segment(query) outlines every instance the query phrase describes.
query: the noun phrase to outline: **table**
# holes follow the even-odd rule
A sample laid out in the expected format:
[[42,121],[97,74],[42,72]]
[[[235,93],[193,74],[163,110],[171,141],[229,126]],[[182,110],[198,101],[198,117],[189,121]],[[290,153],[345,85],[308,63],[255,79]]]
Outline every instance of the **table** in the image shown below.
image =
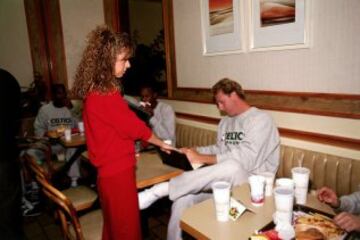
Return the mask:
[[[183,172],[183,170],[176,168],[163,164],[159,156],[156,151],[151,151],[147,152],[141,152],[137,158],[136,175],[136,180],[137,188],[140,189],[148,187],[158,183],[170,180],[170,179],[179,175]],[[84,152],[82,155],[83,158],[88,159],[88,153]]]
[[[181,218],[180,228],[197,239],[225,239],[229,240],[234,239],[238,240],[241,239],[248,239],[254,232],[256,230],[260,229],[267,224],[272,221],[272,215],[275,211],[274,200],[273,196],[269,197],[266,197],[264,206],[258,207],[251,206],[249,184],[246,184],[233,188],[232,195],[235,199],[239,199],[246,207],[250,207],[254,212],[247,211],[235,221],[230,220],[227,222],[217,222],[215,214],[215,208],[213,199],[209,199],[193,206],[185,211]],[[319,202],[314,195],[308,195],[306,206],[320,210],[324,212],[334,214],[333,210],[327,205]]]
[[65,148],[69,148],[78,147],[84,145],[86,145],[86,139],[84,134],[82,134],[76,133],[78,134],[73,134],[71,135],[71,139],[70,141],[66,141],[64,137],[64,136],[59,139],[60,144],[64,146]]
[[54,182],[58,181],[65,175],[66,175],[72,165],[81,155],[86,149],[86,139],[84,134],[78,134],[72,134],[72,137],[70,141],[66,141],[64,137],[64,136],[59,139],[59,143],[65,148],[76,148],[75,152],[74,153],[66,163],[56,172],[52,178]]
[[137,159],[137,166],[136,170],[137,186],[138,189],[144,188],[162,182],[170,180],[170,179],[179,175],[183,172],[183,170],[176,168],[163,164],[161,159],[156,151],[152,151],[148,152],[141,152]]

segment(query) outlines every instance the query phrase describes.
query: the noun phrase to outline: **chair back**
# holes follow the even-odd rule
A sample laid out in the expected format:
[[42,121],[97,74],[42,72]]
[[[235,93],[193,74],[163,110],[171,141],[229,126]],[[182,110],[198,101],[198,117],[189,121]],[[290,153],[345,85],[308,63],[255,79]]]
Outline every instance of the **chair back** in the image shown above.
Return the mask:
[[78,216],[74,207],[70,200],[61,192],[50,184],[47,180],[39,175],[36,175],[36,179],[41,186],[42,191],[47,198],[57,206],[57,211],[59,215],[62,229],[65,239],[71,239],[70,228],[69,230],[68,222],[69,220],[75,232],[76,240],[84,240],[84,236],[82,230]]
[[26,168],[30,173],[35,180],[36,175],[47,180],[49,179],[49,175],[48,174],[42,167],[38,165],[33,157],[27,153],[25,153],[23,157],[23,161]]

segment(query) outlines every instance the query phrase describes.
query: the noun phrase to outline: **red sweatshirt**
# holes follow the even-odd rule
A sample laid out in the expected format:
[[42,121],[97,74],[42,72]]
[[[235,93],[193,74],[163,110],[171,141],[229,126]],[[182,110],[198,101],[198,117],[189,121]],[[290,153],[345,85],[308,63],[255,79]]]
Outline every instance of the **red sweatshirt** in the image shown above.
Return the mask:
[[83,119],[84,123],[89,157],[90,161],[97,167],[99,176],[111,176],[123,170],[135,165],[135,152],[134,141],[138,139],[147,140],[151,137],[152,131],[129,109],[125,100],[121,97],[120,93],[116,91],[107,95],[101,95],[95,92],[88,95],[84,101]]

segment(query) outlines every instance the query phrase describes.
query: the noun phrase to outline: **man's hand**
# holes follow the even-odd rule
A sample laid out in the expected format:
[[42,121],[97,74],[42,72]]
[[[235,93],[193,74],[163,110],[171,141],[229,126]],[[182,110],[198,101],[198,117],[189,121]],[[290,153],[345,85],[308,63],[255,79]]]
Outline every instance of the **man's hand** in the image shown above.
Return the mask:
[[317,196],[319,200],[319,201],[324,202],[328,204],[332,207],[334,208],[338,208],[340,205],[340,203],[338,198],[335,192],[331,189],[327,187],[322,187],[321,189],[317,191]]
[[360,231],[360,217],[356,216],[346,212],[342,212],[334,217],[334,222],[341,228],[348,232],[355,231]]
[[141,105],[141,108],[147,113],[151,116],[155,115],[154,114],[154,108],[155,107],[151,106],[151,104],[147,102],[143,102],[145,103]]
[[200,158],[200,155],[195,149],[191,148],[181,148],[180,150],[185,154],[191,163],[203,163]]

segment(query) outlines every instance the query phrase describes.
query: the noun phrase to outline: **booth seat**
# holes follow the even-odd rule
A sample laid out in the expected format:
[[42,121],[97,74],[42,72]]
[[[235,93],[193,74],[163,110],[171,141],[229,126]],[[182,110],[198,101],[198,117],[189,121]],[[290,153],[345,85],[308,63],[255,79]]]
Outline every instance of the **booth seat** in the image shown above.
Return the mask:
[[[360,161],[352,159],[332,155],[285,145],[281,145],[280,164],[277,174],[277,178],[282,177],[291,177],[291,168],[300,165],[308,168],[311,170],[310,181],[310,186],[311,190],[315,190],[323,186],[328,186],[335,190],[339,196],[345,195],[360,190],[359,186],[360,182]],[[203,146],[214,144],[216,140],[216,132],[212,130],[177,123],[176,128],[176,139],[178,147]]]

